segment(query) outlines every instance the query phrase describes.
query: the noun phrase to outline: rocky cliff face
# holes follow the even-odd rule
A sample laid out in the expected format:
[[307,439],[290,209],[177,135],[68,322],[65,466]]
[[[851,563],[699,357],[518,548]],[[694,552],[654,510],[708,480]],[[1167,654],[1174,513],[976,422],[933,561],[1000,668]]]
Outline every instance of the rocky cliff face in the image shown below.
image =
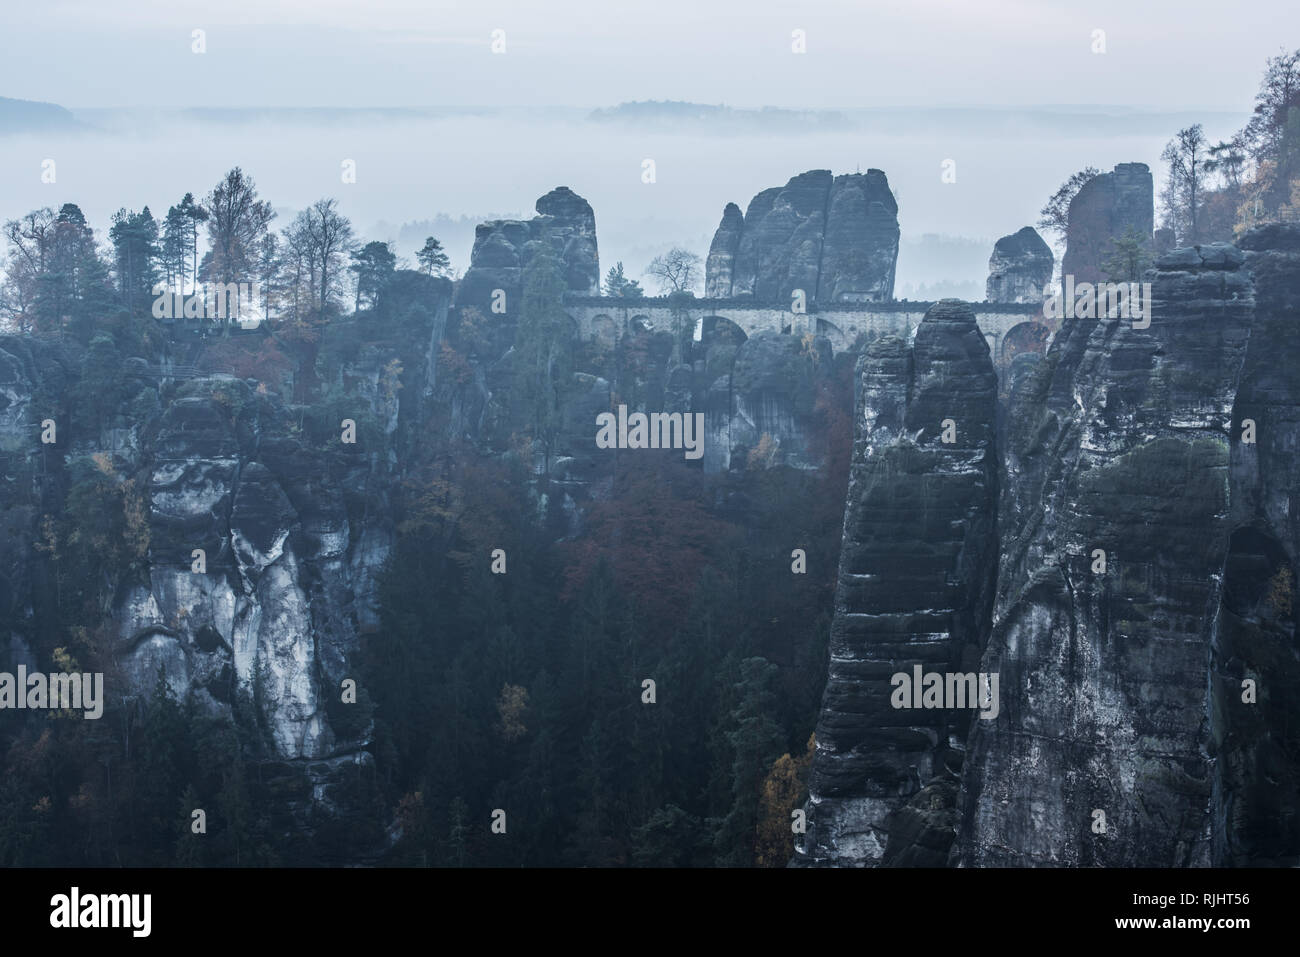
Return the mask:
[[1230,246],[1178,251],[1159,262],[1150,329],[1138,330],[1125,319],[1067,321],[1048,356],[1012,399],[1007,447],[999,590],[993,635],[982,670],[1000,672],[1005,701],[997,721],[979,723],[972,736],[966,783],[961,860],[969,865],[1193,865],[1210,863],[1209,826],[1213,763],[1207,752],[1209,647],[1229,531],[1229,428],[1253,315],[1251,284],[1240,252]]
[[[817,397],[830,387],[834,374],[834,358],[831,343],[822,336],[809,342],[794,336],[763,332],[736,346],[705,344],[705,358],[698,363],[695,394],[704,401],[706,436],[704,467],[707,472],[745,471],[751,454],[762,448],[764,467],[778,463],[809,471],[825,465],[822,430],[818,422]],[[702,407],[697,399],[693,408]]]
[[[294,412],[259,382],[131,360],[121,395],[94,393],[93,342],[89,352],[12,336],[0,338],[0,459],[10,484],[1,513],[10,536],[0,577],[0,612],[11,625],[10,653],[22,661],[42,620],[52,583],[42,580],[41,547],[90,535],[77,516],[103,514],[105,509],[80,510],[91,496],[121,497],[133,562],[86,586],[99,590],[106,639],[121,673],[109,678],[115,695],[149,695],[160,672],[177,696],[213,716],[229,719],[236,694],[250,693],[274,756],[309,777],[319,800],[340,766],[364,760],[369,727],[355,726],[339,707],[341,682],[351,674],[361,633],[376,625],[376,576],[388,553],[394,530],[387,502],[399,471],[403,439],[398,423],[413,416],[426,393],[451,290],[449,282],[412,275],[402,280],[431,308],[390,347],[345,342],[343,329],[327,332],[316,372],[335,379],[337,400]],[[43,445],[38,439],[47,418],[56,424],[56,442]],[[68,539],[54,538],[53,515],[68,520]],[[356,443],[343,442],[344,418],[356,424]]]
[[705,294],[707,298],[729,298],[732,293],[734,264],[744,227],[744,216],[736,203],[727,203],[724,209],[723,218],[712,240],[705,264],[706,281]]
[[742,218],[735,204],[728,204],[706,260],[706,294],[719,298],[750,296],[762,302],[789,302],[792,290],[803,289],[808,301],[884,301],[892,298],[899,237],[897,206],[883,171],[873,169],[864,174],[833,176],[829,170],[813,170],[794,177],[783,187],[764,190],[753,198]]
[[[1300,773],[1294,757],[1300,750],[1300,702],[1291,691],[1300,681],[1300,661],[1296,640],[1295,573],[1300,556],[1300,479],[1294,462],[1300,443],[1300,400],[1295,373],[1300,366],[1300,344],[1295,337],[1295,318],[1300,312],[1300,227],[1273,225],[1251,231],[1239,242],[1254,288],[1254,319],[1233,411],[1230,438],[1230,534],[1212,647],[1210,748],[1217,757],[1212,816],[1212,860],[1230,866],[1294,866],[1300,854],[1300,816],[1297,812]],[[1250,706],[1242,701],[1244,680],[1257,682],[1257,702]],[[1243,422],[1255,423],[1254,443],[1243,441]]]
[[1153,235],[1154,221],[1153,181],[1146,163],[1124,163],[1116,166],[1112,172],[1098,175],[1083,185],[1069,206],[1065,254],[1062,263],[1062,275],[1074,275],[1076,283],[1107,281],[1105,264],[1114,252],[1112,240],[1123,238],[1131,232],[1150,243]]
[[1050,248],[1033,227],[1026,226],[1017,232],[998,240],[989,262],[989,276],[986,283],[986,300],[992,302],[1042,302],[1044,288],[1052,278],[1054,258]]
[[539,215],[528,221],[501,220],[483,223],[477,227],[469,266],[457,289],[457,306],[473,305],[487,311],[490,306],[494,289],[505,289],[507,310],[519,298],[521,274],[539,243],[549,244],[563,264],[568,290],[580,295],[599,295],[600,274],[594,213],[589,203],[566,186],[560,186],[538,199],[535,207]]
[[[882,422],[912,421],[928,316],[912,348],[898,341],[876,343],[863,360],[858,434],[849,492],[827,688],[810,785],[809,828],[795,864],[1022,866],[1163,866],[1295,864],[1300,858],[1297,818],[1296,704],[1284,693],[1300,676],[1295,640],[1294,569],[1300,540],[1293,461],[1300,434],[1295,346],[1287,331],[1300,303],[1300,227],[1275,225],[1254,230],[1236,247],[1221,244],[1169,251],[1148,275],[1155,291],[1149,328],[1124,318],[1067,320],[1043,358],[1029,357],[1016,373],[999,438],[963,464],[936,458],[911,471]],[[928,667],[999,675],[1000,704],[995,718],[984,720],[950,710],[909,712],[890,707],[890,675],[923,660]],[[950,406],[961,396],[983,407],[977,378],[956,377],[941,390]],[[981,582],[997,561],[997,585],[990,615]],[[939,481],[957,484],[941,498],[930,493]]]
[[830,652],[831,659],[810,783],[809,828],[799,856],[801,863],[846,866],[943,863],[953,838],[955,784],[971,713],[893,706],[891,676],[917,667],[941,673],[974,669],[987,631],[994,579],[997,466],[994,437],[997,382],[986,343],[967,304],[949,300],[933,305],[918,328],[913,344],[891,336],[872,343],[861,362],[856,416],[859,424],[851,471]]

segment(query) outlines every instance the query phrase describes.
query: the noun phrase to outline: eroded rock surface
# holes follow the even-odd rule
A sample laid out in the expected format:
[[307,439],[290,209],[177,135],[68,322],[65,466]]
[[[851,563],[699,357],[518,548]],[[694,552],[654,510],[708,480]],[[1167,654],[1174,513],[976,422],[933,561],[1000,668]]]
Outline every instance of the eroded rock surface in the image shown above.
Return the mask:
[[802,289],[808,301],[883,301],[892,299],[899,237],[896,203],[883,171],[872,169],[867,172],[834,176],[827,170],[814,170],[792,177],[785,186],[762,191],[753,198],[742,218],[735,204],[728,204],[706,260],[706,294],[713,297],[750,297],[763,302],[789,302],[793,290]]
[[1051,279],[1055,260],[1050,248],[1033,227],[1026,226],[1017,232],[997,240],[989,264],[989,276],[986,283],[986,300],[992,302],[1042,302],[1044,289]]
[[535,207],[539,215],[528,221],[500,220],[480,224],[476,229],[470,264],[457,289],[457,306],[473,305],[486,312],[490,309],[494,289],[504,290],[508,315],[513,302],[518,304],[522,271],[534,254],[538,243],[547,243],[561,261],[568,290],[579,295],[599,295],[600,273],[594,213],[589,203],[567,186],[560,186],[538,199]]
[[[1151,328],[1139,331],[1126,319],[1083,319],[1066,322],[1046,358],[1023,382],[1012,399],[1000,524],[1002,531],[1000,580],[993,635],[981,669],[1000,672],[1004,706],[995,722],[979,722],[973,731],[965,781],[962,863],[973,865],[1192,865],[1209,863],[1209,815],[1213,770],[1207,751],[1207,679],[1212,622],[1228,535],[1228,430],[1253,315],[1252,287],[1239,250],[1223,246],[1174,252],[1156,270]],[[1093,832],[1098,810],[1105,815],[1106,833]]]
[[[1238,247],[1224,244],[1169,250],[1146,276],[1154,291],[1149,328],[1127,317],[1065,321],[1044,357],[1029,356],[1015,374],[995,449],[1001,465],[980,484],[1001,489],[960,518],[944,511],[972,498],[927,499],[931,481],[954,480],[941,460],[908,467],[926,448],[924,431],[915,449],[880,424],[909,421],[926,392],[916,384],[928,317],[911,348],[899,339],[874,343],[862,361],[858,435],[850,483],[828,679],[810,785],[809,830],[792,863],[861,866],[1294,866],[1300,859],[1296,705],[1289,691],[1300,678],[1293,597],[1300,532],[1294,459],[1300,440],[1300,390],[1294,325],[1300,310],[1300,227],[1274,224],[1248,232]],[[889,675],[919,660],[999,676],[999,714],[955,728],[953,712],[901,712],[888,706]],[[950,624],[958,602],[919,574],[914,551],[926,546],[936,509],[962,543],[961,554],[998,565],[991,616],[980,613],[978,563],[947,571],[943,587],[960,592],[974,613],[963,631]],[[959,396],[969,379],[948,377],[943,394]]]
[[[995,571],[997,470],[995,431],[997,382],[988,348],[968,304],[947,299],[929,309],[912,343],[890,336],[872,343],[861,362],[857,408],[858,429],[850,478],[830,649],[831,659],[810,781],[809,825],[799,863],[850,866],[944,861],[952,840],[957,776],[970,712],[893,708],[891,676],[920,664],[925,672],[974,671],[988,625]],[[948,819],[933,828],[935,810]]]
[[1113,241],[1135,235],[1148,244],[1152,242],[1154,223],[1154,202],[1153,181],[1148,165],[1141,163],[1124,163],[1116,165],[1112,172],[1100,174],[1084,184],[1069,205],[1066,246],[1062,262],[1062,275],[1073,275],[1076,283],[1085,282],[1095,283],[1111,279],[1105,266],[1115,253]]

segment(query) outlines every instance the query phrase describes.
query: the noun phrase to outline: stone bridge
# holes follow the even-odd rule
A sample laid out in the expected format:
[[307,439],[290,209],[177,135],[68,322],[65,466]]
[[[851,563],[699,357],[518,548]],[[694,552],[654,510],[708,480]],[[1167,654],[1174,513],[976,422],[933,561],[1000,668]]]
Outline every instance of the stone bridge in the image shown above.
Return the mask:
[[[724,333],[749,337],[762,330],[800,334],[808,332],[826,336],[838,352],[886,334],[907,334],[917,326],[932,303],[906,301],[816,304],[805,313],[793,313],[788,305],[763,304],[747,299],[690,299],[680,309],[698,339]],[[580,337],[616,341],[636,322],[660,331],[673,328],[674,309],[667,298],[570,297],[565,300],[566,312],[574,320]],[[1043,317],[1041,303],[971,303],[979,326],[988,341],[994,363],[1001,366],[1019,351],[1040,351],[1057,322]]]

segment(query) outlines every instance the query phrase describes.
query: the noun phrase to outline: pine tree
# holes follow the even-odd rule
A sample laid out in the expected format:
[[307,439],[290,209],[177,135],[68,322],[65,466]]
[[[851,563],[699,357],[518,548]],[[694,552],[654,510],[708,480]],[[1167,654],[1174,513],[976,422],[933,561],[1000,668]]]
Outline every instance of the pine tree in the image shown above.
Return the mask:
[[173,849],[176,835],[176,810],[180,804],[182,791],[187,783],[188,747],[192,739],[187,711],[178,703],[169,686],[164,671],[160,665],[153,694],[137,736],[137,785],[133,801],[137,827],[134,842],[155,864],[163,863],[161,855]]
[[1069,207],[1072,201],[1086,183],[1100,174],[1100,170],[1094,167],[1088,166],[1072,175],[1059,187],[1040,211],[1038,226],[1042,230],[1055,232],[1062,240],[1067,233]]
[[[193,284],[197,286],[199,275],[199,263],[197,253],[199,226],[210,219],[210,211],[197,202],[192,193],[187,191],[177,209],[184,226],[183,233],[192,260],[191,277]],[[181,282],[184,283],[184,270],[182,262]],[[240,172],[236,168],[235,173]]]
[[190,249],[190,237],[192,230],[192,223],[180,206],[171,206],[164,221],[160,251],[160,260],[168,287],[178,293],[185,292],[186,262]]
[[607,274],[605,282],[605,295],[610,297],[631,298],[641,298],[645,294],[637,281],[626,277],[623,264],[620,260],[616,265],[610,268]]
[[1151,251],[1150,242],[1135,228],[1130,225],[1123,236],[1111,240],[1113,249],[1111,255],[1101,266],[1109,282],[1138,282],[1151,262]]
[[780,752],[784,735],[772,716],[776,711],[776,700],[771,687],[777,675],[777,667],[761,657],[752,657],[740,662],[740,677],[735,689],[740,701],[730,714],[730,729],[725,735],[732,752],[731,783],[732,806],[715,835],[715,847],[723,866],[750,866],[754,860],[757,813],[764,775]]
[[114,248],[115,262],[119,293],[128,311],[134,315],[145,309],[152,300],[152,290],[156,278],[159,229],[147,206],[139,213],[120,209],[114,214],[109,235]]
[[426,238],[424,245],[416,254],[421,270],[432,276],[445,276],[450,268],[450,260],[439,241],[431,236]]
[[207,865],[209,856],[207,852],[208,836],[204,833],[193,833],[193,811],[201,809],[206,810],[193,784],[188,784],[185,789],[178,803],[179,807],[178,817],[180,833],[175,842],[174,851],[174,862],[177,867],[203,867]]
[[463,797],[457,796],[452,801],[449,810],[449,822],[448,845],[450,862],[455,866],[462,868],[466,866],[468,846],[469,826],[468,820],[469,814],[469,808]]
[[390,282],[396,269],[396,257],[387,243],[372,241],[359,250],[352,253],[352,263],[348,269],[356,275],[356,284],[354,310],[359,312],[363,303],[373,307],[377,301],[379,294]]
[[38,300],[34,308],[38,328],[47,331],[66,329],[82,341],[89,341],[94,324],[103,314],[112,298],[112,289],[107,267],[97,251],[93,233],[79,207],[74,204],[64,204],[54,221],[48,268],[39,281]]

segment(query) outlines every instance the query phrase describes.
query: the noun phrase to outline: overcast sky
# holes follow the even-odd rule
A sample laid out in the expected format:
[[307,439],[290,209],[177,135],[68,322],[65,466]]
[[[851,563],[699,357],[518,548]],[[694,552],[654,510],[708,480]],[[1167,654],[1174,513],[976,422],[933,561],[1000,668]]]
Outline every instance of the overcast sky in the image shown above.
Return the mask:
[[[633,99],[676,99],[741,106],[832,107],[836,106],[1097,104],[1239,110],[1253,98],[1263,60],[1284,45],[1300,47],[1300,4],[1293,0],[1227,3],[1204,0],[1098,0],[1092,3],[1051,0],[661,0],[631,3],[594,0],[430,2],[426,0],[41,0],[6,5],[0,43],[0,95],[53,102],[71,107],[236,106],[606,105]],[[206,30],[206,53],[191,53],[191,31]],[[791,33],[806,31],[807,54],[791,53]],[[492,30],[505,30],[506,53],[491,53]],[[1093,30],[1105,30],[1105,54],[1093,54]]]

